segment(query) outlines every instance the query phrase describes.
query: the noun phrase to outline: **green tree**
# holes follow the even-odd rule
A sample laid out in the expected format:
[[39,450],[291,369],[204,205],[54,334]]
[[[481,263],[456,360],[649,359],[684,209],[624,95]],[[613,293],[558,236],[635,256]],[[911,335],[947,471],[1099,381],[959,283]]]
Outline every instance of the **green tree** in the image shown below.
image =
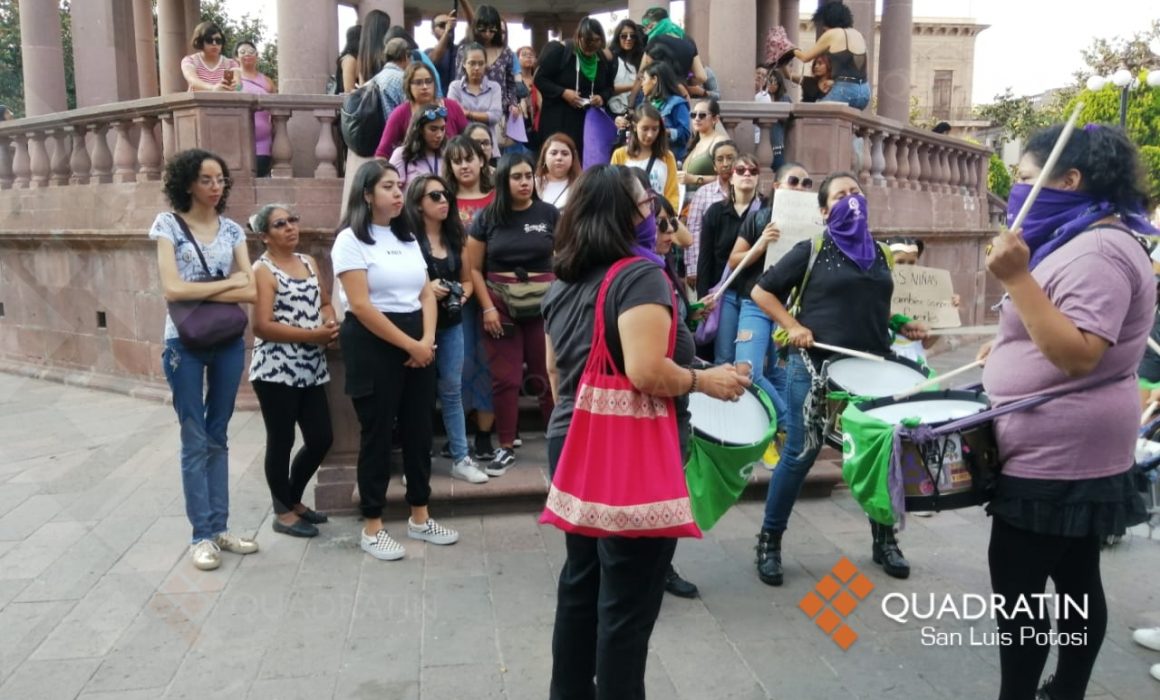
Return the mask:
[[1088,77],[1092,75],[1108,76],[1123,67],[1128,68],[1134,75],[1143,69],[1156,67],[1154,58],[1148,43],[1160,37],[1160,18],[1152,21],[1148,28],[1133,34],[1130,38],[1116,37],[1111,39],[1097,38],[1081,54],[1087,68],[1074,74],[1077,85],[1083,85]]
[[267,28],[263,19],[247,13],[238,18],[233,18],[227,14],[224,0],[201,0],[201,20],[212,21],[223,31],[226,41],[223,51],[225,55],[236,56],[236,45],[238,41],[249,40],[257,46],[259,51],[258,71],[277,81],[277,40],[267,40]]
[[992,153],[989,160],[988,171],[988,190],[1000,197],[1006,199],[1009,195],[1012,183],[1011,173],[997,153]]
[[[0,104],[4,104],[18,117],[25,116],[25,101],[23,85],[23,58],[21,50],[19,11],[19,0],[0,0]],[[70,0],[60,0],[60,8],[67,102],[68,109],[76,108],[76,93],[72,43],[71,22],[69,11]]]
[[1160,146],[1152,145],[1146,145],[1140,147],[1141,158],[1148,181],[1150,196],[1153,204],[1160,203]]
[[1002,129],[1003,133],[997,144],[997,148],[1009,140],[1025,138],[1031,133],[1058,121],[1066,100],[1074,91],[1056,91],[1038,100],[1024,96],[1015,96],[1009,87],[1002,94],[996,95],[993,103],[976,107],[974,112],[980,118],[989,120]]

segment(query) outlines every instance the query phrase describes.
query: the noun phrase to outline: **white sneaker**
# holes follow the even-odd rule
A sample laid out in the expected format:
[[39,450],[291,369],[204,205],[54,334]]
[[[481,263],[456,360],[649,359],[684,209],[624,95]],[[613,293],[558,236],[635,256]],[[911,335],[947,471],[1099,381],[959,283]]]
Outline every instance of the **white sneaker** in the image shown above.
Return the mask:
[[456,543],[460,537],[458,532],[439,525],[434,519],[428,518],[427,522],[421,526],[408,519],[408,536],[414,539],[423,540],[436,545],[448,545]]
[[495,458],[483,469],[488,476],[496,477],[504,475],[509,468],[514,464],[515,460],[514,452],[510,448],[501,448],[496,451]]
[[1160,627],[1142,628],[1138,629],[1133,632],[1133,640],[1138,644],[1152,650],[1160,651]]
[[190,545],[190,553],[193,564],[197,569],[205,571],[213,570],[219,568],[221,563],[220,550],[219,546],[212,540],[201,540]]
[[255,540],[237,536],[227,531],[219,534],[215,537],[214,541],[221,550],[243,555],[255,553],[259,550],[259,546]]
[[470,483],[477,484],[488,482],[489,478],[479,467],[470,456],[465,456],[464,458],[453,463],[451,469],[451,473],[452,477],[466,481]]
[[381,529],[373,536],[366,534],[365,530],[361,530],[361,549],[377,559],[387,561],[402,559],[406,553],[404,547],[390,536],[386,529]]

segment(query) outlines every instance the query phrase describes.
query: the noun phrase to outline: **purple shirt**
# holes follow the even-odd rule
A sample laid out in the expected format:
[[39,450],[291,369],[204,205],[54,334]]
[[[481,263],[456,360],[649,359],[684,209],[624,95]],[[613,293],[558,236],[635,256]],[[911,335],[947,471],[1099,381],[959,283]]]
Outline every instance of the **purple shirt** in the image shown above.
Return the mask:
[[1120,230],[1101,228],[1078,236],[1038,264],[1032,274],[1054,304],[1080,329],[1104,339],[1110,344],[1091,375],[1070,379],[1035,346],[1009,298],[1002,302],[999,332],[983,373],[984,387],[995,406],[1047,392],[1072,391],[1038,408],[1013,413],[995,420],[995,430],[1004,474],[1023,478],[1073,480],[1104,477],[1122,473],[1132,465],[1140,412],[1136,373],[1152,324],[1156,299],[1155,283],[1148,255],[1132,236]]

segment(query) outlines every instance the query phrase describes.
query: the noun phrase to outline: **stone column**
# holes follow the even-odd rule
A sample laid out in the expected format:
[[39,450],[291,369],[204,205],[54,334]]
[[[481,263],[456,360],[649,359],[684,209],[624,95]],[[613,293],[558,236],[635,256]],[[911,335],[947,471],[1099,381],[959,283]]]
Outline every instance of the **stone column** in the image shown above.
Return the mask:
[[786,30],[789,40],[796,45],[799,40],[800,6],[800,0],[778,0],[779,4],[778,21]]
[[[630,18],[639,24],[645,12],[652,7],[660,7],[671,11],[669,0],[629,0],[628,10]],[[686,8],[686,20],[689,11]],[[605,29],[612,29],[610,27]]]
[[713,6],[715,10],[710,19],[710,47],[706,57],[706,51],[701,50],[702,60],[715,71],[722,100],[753,101],[753,71],[752,58],[755,54],[757,42],[755,27],[756,19],[756,6],[754,0],[714,0]]
[[159,60],[160,66],[160,91],[162,95],[185,92],[188,86],[181,72],[180,64],[183,57],[193,51],[188,43],[189,39],[185,26],[185,4],[183,0],[157,0]]
[[[703,62],[707,63],[711,45],[710,8],[708,0],[686,0],[685,5],[684,28],[687,34],[696,43]],[[718,75],[720,81],[721,74],[713,65],[714,70]],[[639,21],[640,17],[634,17],[634,20]]]
[[[280,47],[298,47],[293,51],[278,51],[279,91],[285,94],[324,94],[327,79],[333,71],[333,62],[338,50],[336,39],[337,8],[333,0],[277,0],[277,29]],[[316,165],[312,160],[318,138],[318,121],[311,119],[293,119],[288,123],[292,152],[297,155],[293,176],[310,177]],[[332,14],[336,19],[328,20]],[[400,12],[398,22],[403,18]]]
[[201,23],[200,4],[200,0],[184,0],[184,21],[185,39],[187,43],[191,37],[196,26]]
[[135,32],[133,0],[91,0],[74,4],[71,8],[75,75],[78,108],[94,106],[136,99],[139,95],[137,70],[134,64]]
[[770,28],[779,24],[779,0],[756,0],[756,22],[755,27],[756,39],[754,66],[765,62],[765,37]]
[[865,39],[867,47],[866,64],[867,79],[873,91],[877,83],[876,78],[876,52],[875,48],[876,36],[875,28],[876,24],[876,12],[874,0],[847,0],[846,2],[854,16],[854,28],[862,34]]
[[61,26],[58,3],[39,0],[22,0],[19,4],[23,82],[25,89],[25,116],[35,116],[67,110],[64,63],[61,34]]
[[906,124],[909,118],[911,79],[911,49],[913,0],[885,0],[881,28],[881,47],[878,74],[878,90],[877,111],[880,115]]
[[392,25],[401,25],[404,20],[404,0],[361,0],[358,4],[358,15],[361,22],[370,11],[377,9],[387,13],[391,19]]
[[135,51],[134,59],[136,63],[138,88],[138,96],[143,97],[154,97],[160,94],[153,19],[151,0],[133,0]]
[[523,25],[529,29],[531,33],[531,46],[537,55],[537,57],[549,40],[549,34],[550,20],[546,15],[539,13],[525,13],[523,20]]

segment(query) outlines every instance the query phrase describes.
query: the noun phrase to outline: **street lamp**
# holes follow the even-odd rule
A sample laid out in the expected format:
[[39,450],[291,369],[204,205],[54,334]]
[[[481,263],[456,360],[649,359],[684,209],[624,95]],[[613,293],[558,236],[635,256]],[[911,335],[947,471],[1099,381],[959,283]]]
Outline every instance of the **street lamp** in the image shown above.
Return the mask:
[[[1087,89],[1093,91],[1099,91],[1110,83],[1120,90],[1120,109],[1119,120],[1121,129],[1126,128],[1126,120],[1130,90],[1141,87],[1140,81],[1126,68],[1121,68],[1110,76],[1091,75],[1087,80],[1086,85]],[[1150,87],[1160,87],[1160,68],[1146,71],[1145,83]],[[1160,44],[1160,39],[1156,43]]]

